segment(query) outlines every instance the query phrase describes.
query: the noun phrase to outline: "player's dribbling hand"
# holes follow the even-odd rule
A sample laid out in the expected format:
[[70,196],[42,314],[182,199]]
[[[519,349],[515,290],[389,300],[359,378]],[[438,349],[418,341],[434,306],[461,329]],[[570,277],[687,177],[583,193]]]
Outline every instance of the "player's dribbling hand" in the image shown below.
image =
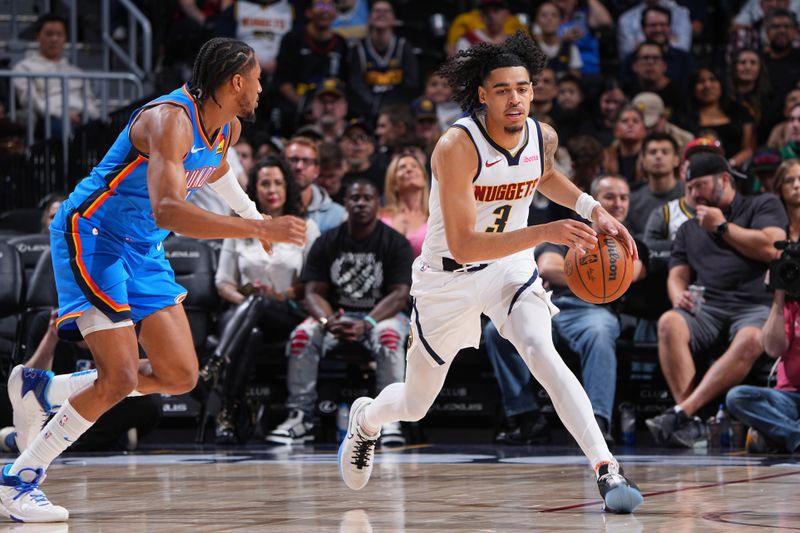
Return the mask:
[[632,256],[635,261],[639,259],[637,247],[633,238],[628,230],[622,223],[612,216],[601,206],[597,206],[592,213],[592,218],[595,225],[600,232],[614,236],[619,236],[622,240],[625,247]]
[[306,236],[306,223],[303,219],[293,216],[282,216],[269,220],[265,220],[262,226],[261,231],[262,236],[259,238],[262,242],[266,240],[271,243],[282,242],[301,246],[305,244]]
[[589,226],[585,223],[570,219],[564,219],[545,224],[547,230],[546,241],[555,244],[562,244],[574,249],[581,256],[596,246],[597,242],[596,232]]

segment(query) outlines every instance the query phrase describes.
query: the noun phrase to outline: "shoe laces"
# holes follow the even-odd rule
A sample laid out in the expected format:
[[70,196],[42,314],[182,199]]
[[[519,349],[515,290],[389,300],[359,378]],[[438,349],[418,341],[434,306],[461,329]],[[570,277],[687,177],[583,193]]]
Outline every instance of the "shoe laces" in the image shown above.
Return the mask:
[[44,504],[49,502],[43,492],[39,488],[39,483],[36,481],[27,483],[22,482],[14,487],[18,494],[12,500],[16,500],[27,494],[30,499],[39,504]]
[[366,438],[357,431],[355,436],[356,440],[356,444],[355,445],[351,463],[360,469],[369,466],[369,455],[376,443],[375,439]]

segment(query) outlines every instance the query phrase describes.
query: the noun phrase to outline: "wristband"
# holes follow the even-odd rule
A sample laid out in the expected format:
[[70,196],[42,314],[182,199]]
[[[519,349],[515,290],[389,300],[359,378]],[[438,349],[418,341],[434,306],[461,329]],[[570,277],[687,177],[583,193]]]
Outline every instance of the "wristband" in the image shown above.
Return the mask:
[[375,319],[368,315],[366,315],[362,320],[366,322],[370,325],[370,329],[371,329],[377,326],[377,321],[376,323]]
[[585,192],[578,197],[574,210],[578,215],[587,220],[591,220],[592,213],[595,207],[600,205],[600,203]]

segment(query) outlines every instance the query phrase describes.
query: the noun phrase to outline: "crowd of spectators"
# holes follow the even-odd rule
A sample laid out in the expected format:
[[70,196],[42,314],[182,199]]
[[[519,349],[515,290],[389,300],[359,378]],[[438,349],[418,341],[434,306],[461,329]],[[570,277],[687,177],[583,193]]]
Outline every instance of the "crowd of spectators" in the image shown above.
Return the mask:
[[[195,46],[211,36],[235,36],[253,46],[262,68],[264,90],[255,122],[244,124],[241,140],[228,155],[243,185],[265,214],[303,214],[310,222],[307,248],[279,247],[267,258],[256,243],[234,240],[223,243],[216,285],[228,308],[220,343],[204,371],[209,376],[222,372],[223,407],[217,419],[217,438],[222,444],[237,441],[236,413],[258,352],[243,349],[254,327],[269,341],[287,341],[289,418],[268,435],[272,443],[307,442],[313,433],[316,368],[323,354],[343,341],[361,343],[376,360],[379,387],[401,378],[411,258],[419,254],[427,223],[431,153],[439,137],[461,114],[436,66],[446,57],[482,43],[499,43],[518,30],[531,34],[549,59],[536,79],[532,117],[553,126],[561,138],[555,164],[629,227],[641,249],[636,281],[626,297],[611,307],[584,303],[564,287],[563,248],[547,245],[536,247],[540,270],[563,312],[554,319],[554,336],[580,359],[583,381],[608,441],[613,441],[616,344],[621,334],[658,345],[660,365],[676,405],[647,423],[659,444],[690,447],[707,439],[707,428],[698,414],[743,380],[763,352],[776,357],[794,349],[793,341],[778,342],[780,317],[772,317],[764,278],[770,261],[779,255],[772,242],[797,236],[797,158],[800,154],[800,2],[785,0],[643,0],[468,1],[435,3],[352,0],[182,0],[171,10],[141,1],[150,15],[158,14],[158,80],[166,91],[188,79]],[[528,370],[515,364],[513,351],[489,324],[484,334],[510,423],[497,437],[501,443],[533,442],[548,431],[530,390]],[[66,26],[55,16],[36,25],[41,50],[15,67],[29,71],[60,62]],[[728,393],[732,409],[757,430],[769,435],[768,408],[749,407],[748,401],[770,402],[771,392],[737,388]],[[528,220],[533,224],[573,215],[537,194]],[[792,429],[758,441],[793,451],[800,445],[797,408]],[[779,385],[797,405],[798,375],[788,358]],[[690,297],[690,283],[706,287],[702,307]],[[403,443],[399,428],[385,428],[386,445]],[[74,121],[93,114],[92,108],[75,108]],[[784,300],[795,317],[794,294]],[[765,322],[771,325],[770,336],[761,335]],[[424,31],[412,31],[424,19]],[[443,12],[450,25],[441,28]]]

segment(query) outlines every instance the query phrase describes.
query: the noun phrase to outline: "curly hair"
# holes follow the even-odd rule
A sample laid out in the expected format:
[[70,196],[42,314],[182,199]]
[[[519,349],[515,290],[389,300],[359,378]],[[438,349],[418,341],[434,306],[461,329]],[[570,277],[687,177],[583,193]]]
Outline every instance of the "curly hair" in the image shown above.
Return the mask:
[[282,211],[282,215],[304,216],[305,212],[301,200],[300,189],[288,164],[281,158],[273,156],[268,156],[257,161],[253,166],[248,176],[248,182],[246,191],[249,197],[255,201],[258,206],[260,212],[265,212],[263,206],[259,205],[257,191],[258,174],[262,169],[274,167],[280,170],[284,178],[286,191],[286,199]]
[[437,73],[446,79],[454,92],[453,98],[461,107],[464,112],[471,113],[481,106],[478,97],[478,88],[494,70],[499,68],[521,66],[527,69],[532,80],[539,74],[546,62],[546,57],[535,42],[525,32],[519,31],[500,44],[493,45],[485,43],[478,44],[453,56],[438,69]]

